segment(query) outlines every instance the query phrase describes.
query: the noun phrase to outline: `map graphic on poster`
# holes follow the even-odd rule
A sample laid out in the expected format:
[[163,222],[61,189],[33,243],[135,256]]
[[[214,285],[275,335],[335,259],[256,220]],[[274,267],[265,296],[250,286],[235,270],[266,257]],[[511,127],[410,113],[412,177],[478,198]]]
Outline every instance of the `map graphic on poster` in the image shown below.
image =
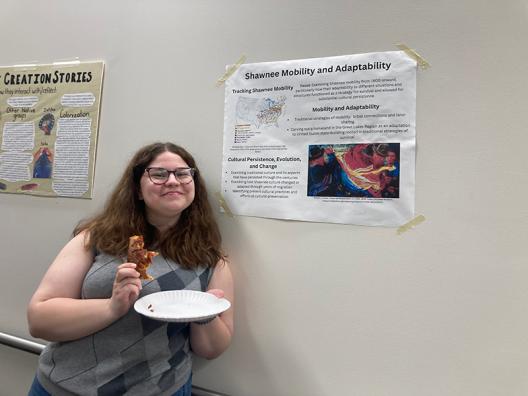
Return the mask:
[[241,65],[226,81],[222,194],[233,214],[295,220],[379,226],[399,226],[414,216],[416,62],[401,51],[375,53]]
[[276,99],[267,97],[262,99],[258,98],[240,97],[237,102],[236,110],[236,114],[238,122],[247,122],[258,128],[262,126],[273,126],[278,127],[278,121],[283,113],[286,98],[283,96]]
[[18,67],[0,67],[0,192],[28,194],[40,196],[56,196],[82,198],[91,198],[100,107],[101,92],[104,63],[99,61],[56,65],[37,65]]

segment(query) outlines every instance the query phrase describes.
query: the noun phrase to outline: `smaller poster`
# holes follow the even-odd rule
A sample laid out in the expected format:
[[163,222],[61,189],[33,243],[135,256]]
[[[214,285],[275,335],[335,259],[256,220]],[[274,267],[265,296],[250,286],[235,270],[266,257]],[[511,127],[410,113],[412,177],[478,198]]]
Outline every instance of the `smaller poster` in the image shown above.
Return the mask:
[[249,64],[244,64],[227,80],[225,90],[224,143],[222,193],[233,214],[285,219],[378,226],[398,226],[412,218],[414,210],[416,73],[416,62],[401,51],[394,51],[320,58]]
[[34,65],[22,67],[0,67],[0,192],[28,194],[40,196],[56,196],[82,198],[91,198],[94,171],[104,65],[102,61],[55,65]]

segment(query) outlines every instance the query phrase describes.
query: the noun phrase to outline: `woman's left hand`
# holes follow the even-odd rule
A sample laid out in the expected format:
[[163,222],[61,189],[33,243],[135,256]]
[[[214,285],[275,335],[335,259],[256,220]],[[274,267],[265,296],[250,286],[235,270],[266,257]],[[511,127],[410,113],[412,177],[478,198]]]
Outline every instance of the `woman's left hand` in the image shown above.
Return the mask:
[[206,292],[214,295],[218,298],[223,298],[225,293],[224,292],[222,289],[210,289]]
[[218,298],[225,298],[231,303],[231,307],[227,310],[221,313],[207,325],[191,324],[190,339],[191,347],[195,354],[206,359],[212,359],[220,355],[230,344],[233,333],[234,324],[233,323],[234,291],[232,275],[227,261],[223,261],[218,263],[211,278],[207,292]]

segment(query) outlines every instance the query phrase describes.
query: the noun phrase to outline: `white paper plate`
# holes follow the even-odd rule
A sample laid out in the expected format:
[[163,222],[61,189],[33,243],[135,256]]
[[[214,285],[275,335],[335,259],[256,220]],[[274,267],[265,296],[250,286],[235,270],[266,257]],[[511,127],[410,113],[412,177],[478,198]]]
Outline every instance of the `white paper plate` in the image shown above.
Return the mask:
[[150,294],[141,298],[135,302],[134,308],[138,313],[157,320],[171,322],[189,322],[207,319],[226,311],[231,305],[229,301],[224,298],[218,298],[212,294],[198,291],[188,290],[173,290],[160,292]]

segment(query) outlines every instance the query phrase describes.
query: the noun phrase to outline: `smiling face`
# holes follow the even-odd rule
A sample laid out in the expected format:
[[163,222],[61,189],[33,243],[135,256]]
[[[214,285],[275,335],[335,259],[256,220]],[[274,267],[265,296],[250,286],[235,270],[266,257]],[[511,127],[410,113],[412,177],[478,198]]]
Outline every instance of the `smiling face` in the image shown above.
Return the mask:
[[[141,177],[140,182],[140,199],[144,201],[146,210],[147,218],[151,224],[162,230],[170,227],[178,221],[183,210],[190,206],[194,199],[195,193],[194,180],[187,184],[183,184],[176,179],[175,175],[171,173],[167,181],[163,184],[154,184],[149,178],[148,174],[144,172]],[[169,151],[165,151],[157,156],[147,167],[157,167],[166,169],[172,171],[178,168],[185,168],[189,166],[180,156]]]

